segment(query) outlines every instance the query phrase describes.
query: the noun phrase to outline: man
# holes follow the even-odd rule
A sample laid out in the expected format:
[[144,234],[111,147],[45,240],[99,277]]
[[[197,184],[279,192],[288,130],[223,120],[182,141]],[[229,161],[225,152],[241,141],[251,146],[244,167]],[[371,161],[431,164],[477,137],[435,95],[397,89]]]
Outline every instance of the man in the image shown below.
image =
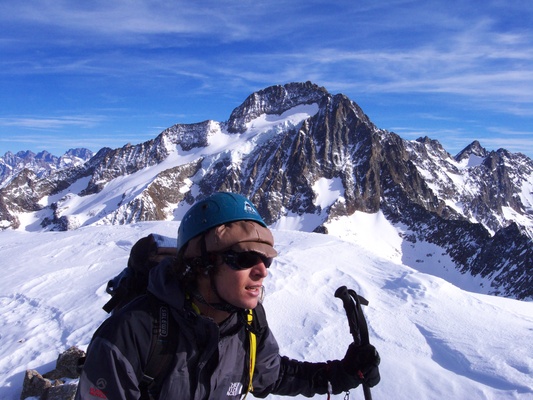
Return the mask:
[[[178,231],[178,254],[174,262],[163,262],[151,271],[147,295],[139,297],[105,321],[95,334],[87,351],[87,356],[75,399],[82,400],[101,398],[116,399],[131,399],[146,398],[183,400],[194,399],[240,399],[250,392],[256,397],[265,397],[270,394],[293,396],[301,394],[309,397],[316,394],[341,393],[364,383],[371,387],[379,382],[379,355],[372,345],[357,347],[351,345],[343,359],[319,363],[302,362],[280,356],[277,343],[267,324],[262,305],[263,283],[273,259],[277,255],[272,234],[252,203],[241,195],[220,192],[198,202],[185,214]],[[148,390],[143,383],[150,353],[154,320],[154,303],[168,305],[172,321],[165,329],[173,339],[172,362],[160,372]]]

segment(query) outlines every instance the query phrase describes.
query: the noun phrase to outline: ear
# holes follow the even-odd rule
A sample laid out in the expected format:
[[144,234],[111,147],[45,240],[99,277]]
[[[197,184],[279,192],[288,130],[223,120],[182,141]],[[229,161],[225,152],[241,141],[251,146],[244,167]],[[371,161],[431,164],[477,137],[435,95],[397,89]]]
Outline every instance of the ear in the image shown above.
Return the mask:
[[216,260],[216,254],[208,253],[206,258],[202,257],[197,257],[192,259],[188,261],[188,266],[195,272],[200,276],[203,275],[209,275],[209,272],[215,268]]
[[201,257],[195,257],[195,258],[187,260],[187,264],[192,270],[197,271],[198,271],[204,267],[204,263]]

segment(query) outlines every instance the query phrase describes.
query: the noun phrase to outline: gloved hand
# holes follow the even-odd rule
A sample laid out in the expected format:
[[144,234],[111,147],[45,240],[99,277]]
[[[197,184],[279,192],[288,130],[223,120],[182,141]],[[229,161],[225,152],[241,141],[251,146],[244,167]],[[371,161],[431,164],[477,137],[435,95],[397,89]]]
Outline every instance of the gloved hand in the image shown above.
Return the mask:
[[369,344],[356,346],[353,342],[349,347],[344,357],[341,361],[341,365],[346,373],[351,376],[358,377],[362,383],[372,387],[378,384],[380,380],[379,368],[378,367],[380,363],[380,357],[375,347]]
[[349,347],[343,359],[339,360],[328,361],[324,369],[325,373],[324,375],[317,373],[315,377],[316,383],[316,387],[327,387],[327,383],[331,384],[332,393],[336,394],[347,391],[362,384],[372,387],[378,384],[380,380],[379,367],[380,357],[374,346],[370,345],[357,346],[352,343]]

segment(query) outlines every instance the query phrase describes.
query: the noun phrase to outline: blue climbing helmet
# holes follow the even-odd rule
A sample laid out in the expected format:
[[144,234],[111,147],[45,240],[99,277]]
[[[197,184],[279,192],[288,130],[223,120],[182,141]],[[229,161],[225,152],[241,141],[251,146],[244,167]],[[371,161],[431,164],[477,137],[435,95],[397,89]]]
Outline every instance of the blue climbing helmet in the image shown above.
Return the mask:
[[239,194],[228,192],[217,192],[194,204],[185,214],[178,229],[177,247],[178,253],[188,241],[206,231],[219,225],[236,221],[245,220],[249,220],[254,221],[265,227],[267,227],[256,208],[247,198]]

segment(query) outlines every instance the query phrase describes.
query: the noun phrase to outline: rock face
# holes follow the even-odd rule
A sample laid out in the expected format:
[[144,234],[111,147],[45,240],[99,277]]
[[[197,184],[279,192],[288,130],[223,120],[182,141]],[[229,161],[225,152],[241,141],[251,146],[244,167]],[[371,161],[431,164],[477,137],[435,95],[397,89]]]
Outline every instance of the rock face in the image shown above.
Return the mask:
[[252,94],[238,107],[232,113],[228,122],[228,131],[232,133],[241,133],[247,130],[246,124],[256,118],[264,114],[269,115],[280,115],[286,111],[299,105],[306,104],[311,104],[320,102],[323,97],[328,95],[327,90],[309,82],[304,83],[291,83],[284,86],[273,86]]
[[[370,213],[382,211],[389,221],[403,227],[406,241],[426,241],[440,246],[453,260],[460,271],[488,278],[492,283],[492,293],[522,299],[533,299],[532,265],[533,163],[528,157],[503,150],[488,152],[476,140],[453,158],[438,142],[427,137],[412,141],[405,140],[394,133],[377,128],[356,103],[341,94],[332,95],[322,87],[306,82],[270,87],[252,94],[233,111],[226,122],[209,121],[171,126],[151,141],[118,149],[103,149],[83,164],[55,170],[42,176],[32,168],[18,172],[0,191],[0,225],[3,229],[20,227],[20,214],[31,213],[45,230],[67,230],[90,224],[125,224],[139,221],[180,219],[184,209],[198,199],[218,190],[237,191],[251,198],[267,222],[272,224],[287,216],[314,215],[311,231],[327,233],[327,221],[359,211]],[[319,182],[327,184],[338,194],[337,200],[327,204],[317,202]]]
[[20,398],[22,400],[29,398],[47,400],[73,400],[78,386],[74,383],[68,382],[67,378],[74,379],[79,378],[78,367],[79,361],[86,353],[74,346],[59,355],[55,369],[43,375],[34,370],[27,370],[24,379],[22,391]]

